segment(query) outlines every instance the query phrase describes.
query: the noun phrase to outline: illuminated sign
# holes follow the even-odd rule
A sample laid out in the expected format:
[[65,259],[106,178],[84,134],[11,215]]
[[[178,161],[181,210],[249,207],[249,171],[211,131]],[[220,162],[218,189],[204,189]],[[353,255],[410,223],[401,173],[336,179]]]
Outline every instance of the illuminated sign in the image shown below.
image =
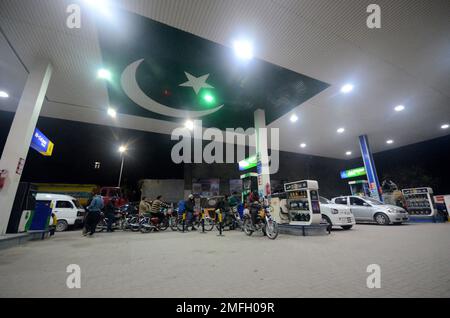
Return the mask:
[[242,171],[247,170],[249,169],[257,166],[257,159],[256,155],[254,155],[239,162],[239,170]]
[[341,179],[345,179],[362,176],[366,175],[366,171],[364,167],[359,167],[361,168],[357,168],[349,170],[341,171],[340,176],[341,174]]
[[54,145],[43,133],[36,128],[35,130],[32,138],[30,147],[34,149],[40,153],[45,156],[51,156],[53,151]]

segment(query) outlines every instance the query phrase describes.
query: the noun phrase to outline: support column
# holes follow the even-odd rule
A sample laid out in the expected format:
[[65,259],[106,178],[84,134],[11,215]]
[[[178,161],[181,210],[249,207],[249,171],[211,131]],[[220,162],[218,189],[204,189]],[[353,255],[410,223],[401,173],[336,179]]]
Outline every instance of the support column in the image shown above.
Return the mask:
[[371,196],[373,198],[382,201],[382,194],[380,185],[377,174],[376,169],[371,150],[369,144],[367,135],[359,136],[359,142],[362,156],[364,163],[365,168],[367,175]]
[[21,176],[21,169],[17,168],[24,165],[30,145],[32,137],[43,103],[51,76],[52,72],[52,65],[47,61],[40,61],[34,65],[29,74],[11,127],[8,135],[0,161],[0,170],[5,169],[8,173],[4,187],[0,191],[0,235],[5,235],[15,197]]
[[256,147],[257,161],[258,183],[258,191],[260,195],[266,196],[271,194],[270,177],[269,165],[268,146],[268,140],[266,124],[265,115],[265,110],[257,109],[254,113],[254,118],[256,134]]

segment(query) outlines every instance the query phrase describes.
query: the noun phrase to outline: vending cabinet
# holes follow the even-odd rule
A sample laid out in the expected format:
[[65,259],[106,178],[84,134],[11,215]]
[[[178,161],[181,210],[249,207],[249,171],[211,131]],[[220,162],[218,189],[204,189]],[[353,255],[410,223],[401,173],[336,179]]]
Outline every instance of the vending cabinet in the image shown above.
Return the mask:
[[303,225],[320,224],[321,220],[321,214],[319,200],[319,189],[317,181],[309,180],[299,181],[285,184],[284,188],[287,198],[287,207],[289,214],[289,224],[296,225]]

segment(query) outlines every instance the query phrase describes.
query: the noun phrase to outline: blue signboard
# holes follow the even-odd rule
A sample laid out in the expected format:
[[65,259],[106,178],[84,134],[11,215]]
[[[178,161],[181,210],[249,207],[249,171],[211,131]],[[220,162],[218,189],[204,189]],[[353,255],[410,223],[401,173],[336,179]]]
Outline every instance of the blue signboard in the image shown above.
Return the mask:
[[54,145],[40,130],[36,128],[33,134],[30,147],[34,149],[40,153],[45,156],[51,156],[53,151]]
[[371,151],[369,145],[368,140],[366,135],[364,135],[359,137],[360,146],[363,160],[369,184],[369,188],[371,196],[375,199],[382,201],[382,193],[375,166]]

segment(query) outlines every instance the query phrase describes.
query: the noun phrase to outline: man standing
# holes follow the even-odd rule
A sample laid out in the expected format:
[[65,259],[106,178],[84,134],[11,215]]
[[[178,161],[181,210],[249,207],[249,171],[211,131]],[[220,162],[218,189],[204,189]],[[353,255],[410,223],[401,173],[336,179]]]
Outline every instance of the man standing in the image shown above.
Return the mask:
[[192,229],[194,230],[193,223],[194,214],[195,202],[194,196],[193,194],[189,194],[188,200],[185,201],[185,207],[186,217],[187,223],[192,225]]
[[88,213],[86,221],[86,229],[87,231],[85,235],[89,234],[91,237],[95,232],[96,226],[100,219],[101,214],[101,210],[102,210],[104,206],[103,199],[99,194],[98,190],[97,189],[93,192],[94,196],[91,202],[87,208],[89,212]]
[[105,216],[107,219],[107,232],[112,232],[114,231],[112,227],[115,220],[115,206],[118,198],[116,197],[112,197],[109,201],[105,208]]

